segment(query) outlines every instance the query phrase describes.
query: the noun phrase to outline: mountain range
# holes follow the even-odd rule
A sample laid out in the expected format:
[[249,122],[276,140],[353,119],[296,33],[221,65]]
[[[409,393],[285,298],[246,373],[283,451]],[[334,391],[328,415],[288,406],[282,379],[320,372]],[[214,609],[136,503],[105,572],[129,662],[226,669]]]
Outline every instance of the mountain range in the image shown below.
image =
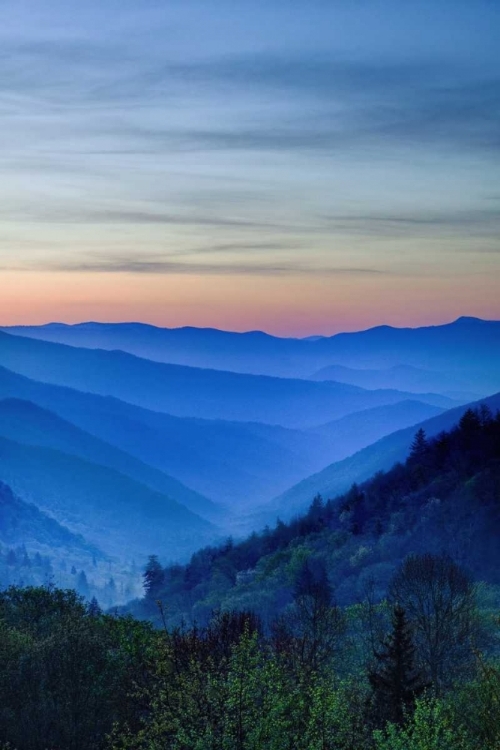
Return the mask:
[[[442,388],[486,395],[494,391],[500,371],[500,355],[498,348],[500,322],[461,317],[452,323],[411,329],[382,326],[354,333],[342,333],[329,337],[310,337],[306,339],[280,338],[258,331],[240,334],[213,329],[185,328],[170,329],[137,323],[110,324],[89,322],[73,325],[54,323],[43,326],[21,326],[2,329],[14,334],[82,347],[105,349],[118,349],[156,361],[253,374],[264,374],[282,377],[316,378],[319,369],[334,365],[353,369],[390,371],[380,376],[377,387],[413,390],[416,372],[397,371],[397,382],[392,368],[402,365],[431,372],[425,376],[431,379],[425,389],[435,391],[435,385],[440,383]],[[363,374],[352,373],[346,382],[354,384]]]
[[129,561],[158,551],[163,560],[183,560],[201,545],[259,528],[279,516],[285,519],[306,508],[317,492],[329,497],[402,459],[419,425],[431,436],[455,422],[471,399],[499,406],[498,396],[481,398],[490,383],[500,385],[500,322],[462,318],[452,324],[422,329],[379,328],[359,333],[305,339],[280,339],[259,332],[240,334],[204,329],[160,329],[140,324],[109,324],[55,325],[0,330],[0,480],[12,488],[12,496],[40,511],[40,529],[49,520],[109,559]]

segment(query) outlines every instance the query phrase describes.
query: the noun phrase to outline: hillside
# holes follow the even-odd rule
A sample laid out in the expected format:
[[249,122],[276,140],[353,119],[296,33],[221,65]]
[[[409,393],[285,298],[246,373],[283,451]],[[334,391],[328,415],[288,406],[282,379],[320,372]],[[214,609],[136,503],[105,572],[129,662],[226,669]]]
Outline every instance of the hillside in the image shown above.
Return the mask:
[[304,511],[317,492],[326,497],[334,496],[348,489],[352,483],[364,481],[377,471],[389,469],[395,462],[404,460],[416,429],[423,428],[429,437],[437,435],[441,431],[449,429],[457,422],[468,408],[474,408],[483,403],[494,411],[500,409],[500,393],[473,403],[452,409],[415,425],[386,436],[344,460],[331,464],[318,473],[306,478],[275,499],[263,512],[268,520],[280,516],[287,519],[297,512]]
[[80,536],[75,534],[60,524],[53,518],[39,510],[35,505],[25,502],[18,496],[14,494],[12,490],[7,484],[0,482],[0,544],[5,546],[24,545],[32,549],[34,548],[55,551],[61,548],[66,554],[83,553],[90,557],[94,555],[102,556],[95,546],[91,545]]
[[[271,499],[307,475],[365,445],[386,432],[420,421],[440,409],[419,402],[409,409],[407,402],[377,409],[375,422],[369,414],[361,413],[360,419],[367,424],[349,439],[345,439],[346,424],[340,425],[340,431],[333,425],[323,432],[294,430],[262,424],[182,418],[143,409],[113,398],[84,393],[76,390],[34,381],[0,367],[0,398],[13,398],[31,402],[87,432],[85,437],[46,414],[30,414],[26,407],[17,415],[15,429],[11,408],[2,434],[18,441],[45,445],[88,458],[107,465],[175,499],[202,516],[220,518],[207,496],[231,507],[248,507]],[[89,443],[89,434],[108,444]],[[162,472],[147,471],[144,464]],[[120,449],[121,453],[111,451],[110,445]],[[7,425],[16,431],[9,436]],[[353,425],[360,424],[353,414]]]
[[173,478],[126,453],[84,431],[50,411],[40,407],[32,402],[14,398],[0,400],[0,435],[23,444],[51,448],[115,470],[147,486],[156,491],[173,497],[191,510],[209,518],[215,518],[221,512],[217,505],[205,497],[191,490]]
[[335,364],[322,368],[310,376],[310,380],[321,381],[330,380],[354,385],[368,389],[390,388],[410,391],[417,394],[434,391],[455,398],[463,397],[471,401],[479,395],[466,392],[470,384],[468,377],[454,372],[436,372],[402,364],[396,365],[383,369],[358,369]]
[[52,449],[20,444],[0,437],[0,478],[25,500],[31,502],[74,532],[80,534],[109,554],[128,560],[135,556],[146,555],[150,549],[162,548],[167,559],[180,558],[199,546],[200,539],[214,539],[217,535],[216,528],[175,501],[113,470]]
[[[238,372],[288,377],[307,378],[322,368],[333,365],[357,369],[385,370],[385,376],[376,387],[393,388],[414,392],[427,390],[440,392],[458,390],[487,395],[496,390],[500,371],[500,322],[463,317],[449,324],[411,329],[382,326],[359,332],[338,334],[331,337],[313,337],[306,339],[280,338],[256,331],[241,334],[211,329],[186,328],[170,329],[135,323],[110,324],[89,322],[70,326],[58,323],[42,326],[3,328],[15,334],[81,347],[105,349],[119,349],[156,361]],[[396,370],[397,380],[390,381],[391,373],[386,369],[403,365],[433,373],[425,376],[430,387],[424,387],[415,371]],[[356,382],[339,377],[342,382]]]
[[500,556],[498,541],[500,529],[500,412],[494,416],[484,404],[476,410],[467,410],[453,428],[429,440],[422,431],[414,438],[407,460],[332,499],[315,498],[307,513],[286,524],[280,521],[274,529],[254,534],[244,541],[204,549],[193,555],[189,564],[165,569],[161,577],[156,576],[156,583],[149,599],[131,604],[131,611],[142,616],[154,617],[153,599],[160,598],[168,603],[170,621],[205,622],[214,609],[251,609],[268,623],[291,603],[294,588],[306,562],[310,571],[317,567],[325,570],[338,604],[352,604],[364,597],[367,586],[373,587],[376,597],[383,597],[395,567],[409,554],[447,554],[479,579],[498,585]]
[[[178,416],[243,421],[255,421],[295,428],[305,428],[358,411],[380,405],[396,403],[411,397],[408,393],[391,390],[370,391],[344,384],[248,375],[152,362],[123,352],[83,349],[0,333],[0,365],[31,378],[100,395],[110,395],[141,407]],[[434,394],[421,394],[418,400],[445,408],[452,408],[453,402],[446,397]]]
[[340,460],[375,442],[381,438],[407,426],[416,424],[424,420],[443,413],[444,409],[414,400],[407,400],[394,405],[389,405],[356,412],[340,419],[315,427],[307,432],[311,437],[321,436],[330,445],[330,456],[333,461]]

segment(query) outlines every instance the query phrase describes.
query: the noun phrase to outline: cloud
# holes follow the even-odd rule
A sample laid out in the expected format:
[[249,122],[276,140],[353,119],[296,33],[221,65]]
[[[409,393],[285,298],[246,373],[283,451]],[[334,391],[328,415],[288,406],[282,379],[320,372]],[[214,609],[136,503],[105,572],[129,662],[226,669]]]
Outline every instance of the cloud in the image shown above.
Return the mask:
[[389,271],[365,267],[338,267],[299,260],[290,260],[280,263],[273,260],[269,262],[255,262],[246,260],[237,262],[208,262],[204,263],[178,260],[160,254],[146,255],[134,255],[130,254],[116,255],[103,254],[89,256],[85,259],[78,258],[73,261],[66,258],[50,260],[46,258],[15,267],[9,266],[9,270],[41,270],[63,272],[113,273],[152,274],[230,275],[240,274],[249,275],[280,275],[309,274],[359,276],[393,275]]
[[[95,154],[145,154],[195,150],[254,151],[331,151],[364,145],[392,146],[401,144],[495,150],[500,149],[500,79],[497,72],[481,72],[438,60],[403,61],[351,60],[332,55],[255,53],[251,55],[232,54],[189,61],[168,60],[164,49],[154,44],[146,50],[118,42],[77,39],[70,41],[5,42],[0,80],[4,105],[36,121],[47,110],[87,141],[82,149]],[[81,106],[99,118],[90,124],[73,116]],[[181,117],[167,117],[170,101],[180,107]],[[234,103],[229,115],[224,100]],[[193,127],[193,122],[208,122],[202,127]]]
[[438,209],[409,213],[392,213],[344,215],[329,214],[321,217],[331,229],[350,233],[387,237],[396,235],[402,237],[429,235],[436,236],[446,232],[460,238],[465,233],[469,235],[480,236],[497,236],[500,232],[500,209],[466,209],[456,208],[452,210]]

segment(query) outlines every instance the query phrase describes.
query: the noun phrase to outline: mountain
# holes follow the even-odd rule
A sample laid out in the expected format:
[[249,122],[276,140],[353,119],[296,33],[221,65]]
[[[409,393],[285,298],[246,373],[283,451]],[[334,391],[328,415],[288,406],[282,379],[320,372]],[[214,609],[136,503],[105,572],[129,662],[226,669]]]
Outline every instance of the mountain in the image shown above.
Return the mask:
[[83,393],[69,388],[36,382],[0,367],[0,399],[19,399],[37,404],[41,409],[18,403],[0,405],[0,433],[19,442],[51,447],[105,465],[177,500],[204,517],[222,522],[218,509],[206,496],[226,504],[229,509],[248,508],[271,499],[304,477],[368,444],[383,434],[419,421],[437,412],[439,408],[416,402],[407,402],[353,415],[350,419],[305,432],[262,424],[175,417],[146,410],[112,398]]
[[442,413],[444,409],[414,400],[406,400],[397,404],[384,406],[353,413],[342,418],[311,429],[308,434],[321,437],[329,443],[331,461],[343,459],[375,442],[381,438],[407,426],[413,425]]
[[[16,372],[39,380],[101,395],[112,395],[124,401],[152,410],[165,412],[176,416],[261,422],[296,428],[308,427],[371,407],[393,403],[410,398],[411,394],[390,390],[370,391],[344,384],[248,375],[152,362],[123,352],[83,349],[0,333],[0,364]],[[451,400],[435,394],[421,394],[419,400],[446,408],[454,404]]]
[[215,527],[172,499],[113,470],[52,449],[20,444],[0,437],[0,480],[11,486],[14,492],[35,505],[75,533],[80,534],[106,552],[122,559],[130,560],[134,555],[140,556],[160,547],[170,559],[180,558],[199,546],[200,539],[214,539],[218,535]]
[[34,505],[26,502],[16,495],[7,484],[0,482],[0,545],[12,546],[17,545],[23,545],[39,549],[61,549],[73,554],[77,552],[92,557],[93,555],[102,556],[96,548],[88,543],[80,536],[73,533]]
[[457,377],[455,373],[433,372],[408,365],[395,365],[389,368],[376,370],[370,369],[358,369],[337,365],[330,365],[315,372],[309,379],[319,381],[332,380],[370,389],[390,388],[418,393],[433,392],[443,393],[451,398],[464,399],[472,401],[480,395],[467,393],[468,382],[467,377]]
[[[56,414],[29,401],[16,398],[7,398],[0,401],[0,435],[23,444],[51,448],[115,470],[124,475],[146,485],[157,492],[171,496],[194,512],[210,519],[219,516],[221,511],[215,503],[185,486],[177,480],[139,460],[127,453],[97,438],[63,419]],[[0,393],[1,391],[1,375],[6,373],[0,373]],[[14,382],[20,376],[14,376]],[[79,394],[75,393],[77,401]],[[83,393],[82,400],[86,401]],[[44,390],[42,384],[40,390]]]
[[[252,535],[241,542],[203,549],[194,554],[186,566],[165,570],[156,587],[145,600],[131,603],[129,607],[136,614],[154,617],[153,602],[158,598],[168,602],[170,622],[206,622],[213,610],[252,610],[267,624],[284,612],[291,603],[298,586],[325,585],[339,604],[357,604],[371,592],[372,601],[383,598],[395,569],[408,554],[448,555],[479,580],[495,585],[500,584],[498,536],[500,532],[500,417],[480,408],[456,414],[449,430],[430,440],[420,435],[400,463],[326,502],[317,497],[304,513],[288,523],[278,522],[274,528]],[[492,406],[500,404],[500,395],[490,402]]]
[[397,462],[404,460],[416,431],[421,427],[429,438],[453,426],[469,408],[477,408],[483,403],[495,412],[500,409],[500,392],[474,403],[454,408],[428,420],[386,436],[342,461],[333,463],[314,475],[307,477],[278,497],[262,511],[268,520],[277,516],[288,518],[307,507],[313,497],[319,494],[327,498],[333,497],[347,490],[353,483],[365,481],[378,471],[388,469]]
[[[453,375],[461,384],[459,390],[487,395],[498,390],[500,383],[500,321],[488,321],[467,317],[463,317],[449,324],[411,329],[381,326],[359,332],[338,334],[331,337],[311,337],[307,339],[280,338],[256,331],[241,334],[211,329],[184,328],[170,329],[135,323],[108,324],[100,323],[84,323],[76,325],[50,324],[46,326],[16,327],[2,329],[19,335],[82,347],[105,349],[119,349],[157,361],[247,373],[306,378],[321,368],[331,365],[340,365],[351,368],[385,369],[401,365]],[[405,385],[403,390],[413,390]]]

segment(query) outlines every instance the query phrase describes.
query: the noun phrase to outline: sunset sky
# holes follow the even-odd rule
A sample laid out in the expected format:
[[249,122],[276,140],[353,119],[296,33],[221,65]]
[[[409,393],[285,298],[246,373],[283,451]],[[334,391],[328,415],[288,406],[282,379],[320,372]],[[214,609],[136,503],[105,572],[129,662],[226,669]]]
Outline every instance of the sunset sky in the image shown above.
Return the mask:
[[464,314],[500,319],[500,2],[491,0],[400,3],[363,0],[200,0],[63,0],[7,0],[0,3],[0,156],[0,225],[0,324],[93,320],[140,320],[166,326],[193,325],[245,330],[258,328],[283,335],[325,334],[380,324],[411,325],[445,322]]

